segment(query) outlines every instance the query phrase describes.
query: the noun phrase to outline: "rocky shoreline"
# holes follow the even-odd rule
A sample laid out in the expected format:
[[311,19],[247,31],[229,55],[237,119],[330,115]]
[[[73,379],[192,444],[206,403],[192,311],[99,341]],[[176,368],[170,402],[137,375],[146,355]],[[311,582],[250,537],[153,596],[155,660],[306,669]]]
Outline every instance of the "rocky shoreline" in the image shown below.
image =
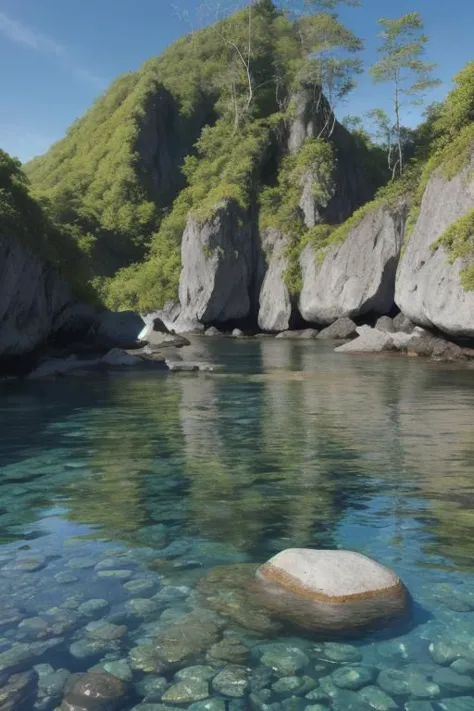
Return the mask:
[[161,312],[143,318],[132,312],[104,312],[85,339],[62,347],[51,345],[25,357],[4,363],[4,368],[0,367],[0,378],[26,377],[32,380],[62,376],[73,372],[77,375],[105,372],[116,369],[142,369],[158,372],[214,372],[219,366],[206,360],[201,338],[229,338],[243,340],[266,339],[302,341],[320,341],[333,344],[336,354],[398,354],[413,357],[429,358],[434,361],[474,364],[474,345],[469,342],[457,343],[440,334],[417,326],[401,313],[393,318],[386,316],[381,317],[372,325],[367,324],[357,325],[351,318],[343,317],[321,330],[311,327],[273,333],[235,328],[227,331],[219,330],[216,326],[193,328],[191,332],[177,333],[164,323],[165,315]]

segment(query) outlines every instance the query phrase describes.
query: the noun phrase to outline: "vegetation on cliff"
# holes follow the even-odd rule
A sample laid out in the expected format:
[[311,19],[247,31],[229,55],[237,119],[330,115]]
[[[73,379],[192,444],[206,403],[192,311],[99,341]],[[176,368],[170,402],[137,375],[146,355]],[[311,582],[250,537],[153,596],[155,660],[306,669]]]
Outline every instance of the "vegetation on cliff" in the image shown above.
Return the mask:
[[[231,16],[181,38],[158,57],[148,60],[139,71],[119,78],[110,88],[46,155],[31,162],[25,169],[47,218],[79,254],[80,274],[110,307],[152,310],[176,298],[181,265],[181,239],[190,211],[198,221],[212,220],[216,206],[232,199],[254,220],[259,211],[259,228],[276,227],[287,236],[285,281],[293,294],[301,289],[299,256],[306,243],[311,242],[322,259],[328,245],[342,240],[367,211],[382,203],[390,205],[413,191],[427,162],[458,140],[470,146],[473,115],[472,67],[466,67],[462,90],[428,112],[426,123],[413,133],[403,129],[400,111],[395,122],[400,165],[406,168],[402,177],[389,183],[393,165],[386,158],[392,147],[379,137],[374,141],[359,119],[347,120],[349,146],[373,191],[388,183],[373,203],[364,206],[341,226],[322,224],[307,228],[300,204],[303,185],[310,175],[313,199],[323,210],[335,192],[339,162],[338,143],[343,128],[335,122],[335,110],[350,91],[362,67],[357,55],[363,44],[336,16],[338,0],[311,0],[309,14],[283,13],[269,0],[257,0]],[[295,118],[295,98],[303,92],[312,94],[313,133],[294,154],[288,150],[288,137]],[[166,181],[160,178],[162,154],[168,150]],[[421,20],[416,17],[416,29],[421,32]],[[412,220],[420,200],[415,199]]]
[[68,280],[77,297],[94,300],[94,292],[88,285],[90,276],[87,272],[83,257],[83,245],[79,245],[67,229],[58,227],[44,209],[32,195],[29,182],[18,161],[0,149],[0,237],[18,240],[31,251],[60,270]]

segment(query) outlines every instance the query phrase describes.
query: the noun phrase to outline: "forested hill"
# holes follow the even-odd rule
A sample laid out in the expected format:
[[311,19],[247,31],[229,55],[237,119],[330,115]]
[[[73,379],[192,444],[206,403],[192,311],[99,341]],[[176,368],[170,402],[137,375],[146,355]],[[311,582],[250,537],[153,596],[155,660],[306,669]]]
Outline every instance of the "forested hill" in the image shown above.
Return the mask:
[[[342,126],[335,117],[345,102],[350,114],[350,91],[363,68],[358,57],[363,44],[337,17],[338,0],[313,0],[293,5],[309,8],[309,14],[283,13],[269,0],[257,0],[235,14],[181,38],[158,57],[148,60],[138,72],[121,76],[49,152],[25,166],[33,191],[51,220],[78,250],[79,279],[92,286],[96,295],[112,308],[151,311],[179,298],[182,311],[204,323],[231,322],[246,318],[271,331],[300,319],[316,323],[326,321],[325,311],[304,306],[315,299],[314,277],[322,274],[327,251],[342,243],[363,218],[381,204],[397,214],[397,250],[382,259],[383,282],[353,312],[389,310],[394,303],[395,270],[400,254],[400,235],[413,229],[431,170],[460,142],[458,156],[470,152],[474,111],[474,62],[466,67],[445,104],[428,107],[425,121],[415,132],[404,128],[401,106],[392,117],[375,108],[371,114],[372,133],[367,132],[364,120],[349,115]],[[410,13],[395,21],[380,20],[382,32],[381,59],[371,70],[374,80],[392,83],[395,93],[420,99],[435,82],[432,65],[424,61],[426,39],[419,13]],[[397,84],[400,66],[409,80],[405,87]],[[268,317],[266,304],[279,304],[279,313]],[[383,303],[377,300],[381,292],[390,294]]]
[[[249,97],[248,75],[232,45],[244,48],[248,42],[248,13],[244,10],[221,22],[181,38],[157,58],[149,60],[138,72],[120,77],[110,88],[47,154],[24,166],[38,196],[48,199],[53,219],[73,233],[82,251],[88,256],[91,276],[112,276],[119,267],[142,261],[150,249],[155,263],[138,276],[141,306],[153,307],[176,293],[180,264],[179,247],[188,211],[197,206],[203,217],[221,198],[234,197],[244,206],[249,200],[253,181],[276,182],[279,161],[287,149],[280,140],[291,119],[292,99],[307,70],[308,51],[295,23],[276,10],[270,0],[254,4],[251,34],[251,84],[253,96]],[[358,47],[358,40],[335,20],[330,33],[343,33],[337,41],[346,45],[349,54]],[[130,305],[135,279],[134,272],[129,286],[124,285],[123,300]],[[320,121],[328,119],[320,109]],[[311,43],[310,31],[305,41]]]

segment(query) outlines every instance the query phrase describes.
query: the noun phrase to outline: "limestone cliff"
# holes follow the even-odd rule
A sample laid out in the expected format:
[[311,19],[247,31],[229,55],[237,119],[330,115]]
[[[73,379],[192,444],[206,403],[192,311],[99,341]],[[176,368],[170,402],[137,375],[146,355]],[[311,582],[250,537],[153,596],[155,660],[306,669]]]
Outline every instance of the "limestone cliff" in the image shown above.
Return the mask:
[[445,246],[435,244],[440,237],[461,218],[474,209],[474,182],[473,177],[474,151],[466,165],[450,179],[444,176],[442,170],[437,170],[429,180],[422,200],[420,212],[413,232],[407,241],[397,274],[395,299],[400,309],[414,322],[425,327],[435,327],[452,336],[463,337],[474,337],[474,291],[466,291],[461,282],[461,272],[472,264],[467,250],[465,256],[452,259]]
[[299,300],[299,310],[305,321],[328,324],[341,317],[359,317],[369,314],[387,314],[394,304],[395,275],[403,239],[405,212],[403,205],[397,212],[382,206],[369,211],[349,232],[342,243],[332,245],[319,254],[308,244],[300,257],[303,285]]
[[61,316],[74,302],[67,284],[55,269],[49,265],[15,239],[0,234],[0,358],[6,358],[31,352],[45,341],[58,326],[67,328],[67,324],[62,321]]

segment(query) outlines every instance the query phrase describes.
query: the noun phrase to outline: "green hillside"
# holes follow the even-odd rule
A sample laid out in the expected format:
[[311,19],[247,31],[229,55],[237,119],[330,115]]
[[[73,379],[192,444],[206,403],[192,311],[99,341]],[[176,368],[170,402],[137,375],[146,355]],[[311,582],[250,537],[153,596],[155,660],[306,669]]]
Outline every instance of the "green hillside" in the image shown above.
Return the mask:
[[[260,226],[277,226],[290,236],[288,286],[296,293],[299,287],[298,256],[307,239],[320,247],[346,233],[333,224],[306,231],[298,209],[298,180],[303,169],[319,176],[321,198],[328,199],[332,189],[330,183],[337,167],[343,171],[346,155],[362,170],[373,193],[390,178],[383,148],[375,145],[360,124],[352,128],[352,135],[332,120],[332,108],[321,92],[329,74],[335,84],[329,88],[345,98],[359,69],[355,57],[362,43],[329,12],[316,13],[293,20],[276,9],[271,0],[261,0],[253,5],[250,29],[248,8],[217,23],[181,38],[158,57],[148,60],[139,71],[119,77],[110,88],[47,154],[24,166],[35,194],[53,222],[80,253],[81,272],[109,307],[153,309],[176,297],[179,279],[181,238],[190,210],[201,220],[211,217],[216,206],[226,199],[233,199],[243,208],[260,205]],[[435,153],[470,120],[472,68],[469,64],[460,80],[461,88],[441,107],[432,108],[424,125],[409,135],[408,167],[402,181],[395,181],[384,194],[413,193],[425,162]],[[314,93],[321,136],[306,143],[298,156],[285,155],[285,138],[295,115],[294,97],[306,90]],[[336,49],[332,64],[323,65],[312,57],[319,46]]]

